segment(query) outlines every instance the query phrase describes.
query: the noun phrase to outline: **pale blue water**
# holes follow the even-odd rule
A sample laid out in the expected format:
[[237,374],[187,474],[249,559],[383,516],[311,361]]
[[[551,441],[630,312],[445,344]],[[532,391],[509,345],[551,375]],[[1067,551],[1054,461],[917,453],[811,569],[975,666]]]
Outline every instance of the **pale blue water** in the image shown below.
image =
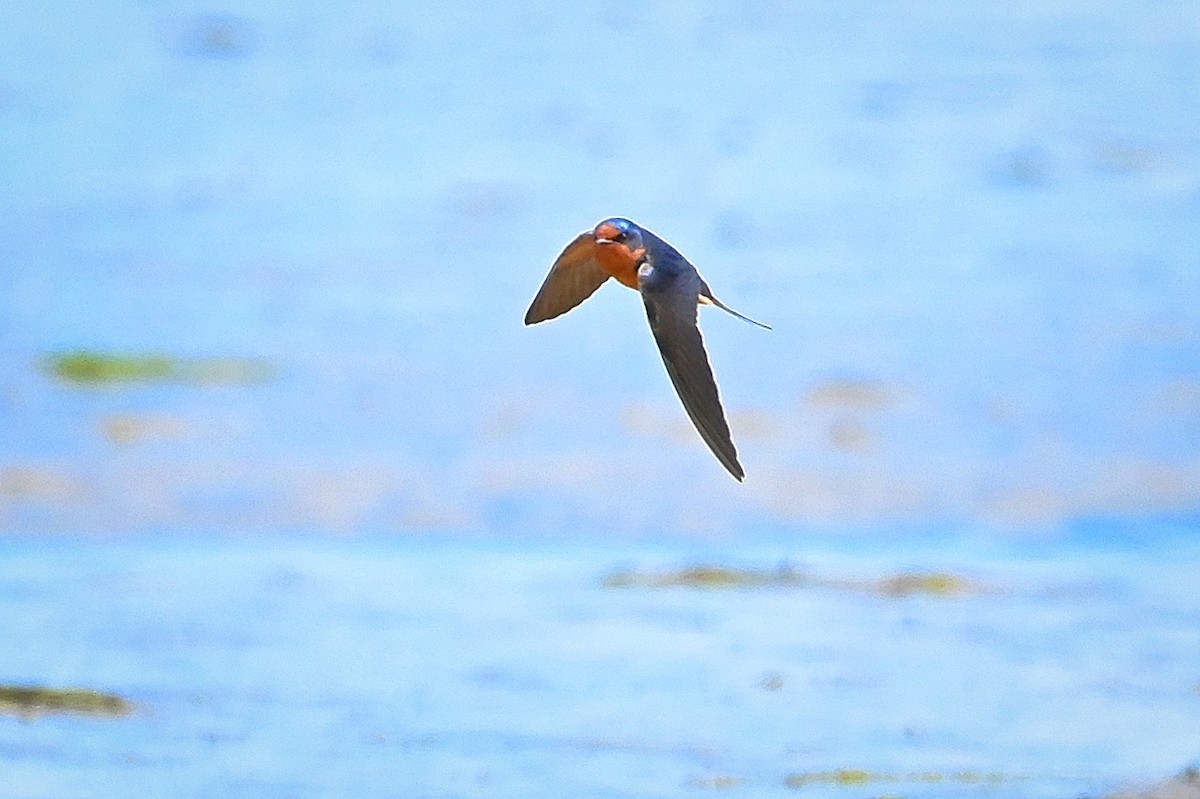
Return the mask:
[[[620,547],[605,542],[186,540],[9,542],[0,584],[1,658],[7,680],[102,687],[133,699],[140,708],[130,719],[0,719],[5,796],[548,796],[687,796],[702,793],[705,779],[728,778],[746,795],[788,795],[787,776],[850,768],[886,775],[865,786],[808,785],[805,796],[1074,796],[1174,772],[1200,752],[1200,610],[1194,586],[1200,546],[1178,526],[1140,546],[988,544],[967,534],[942,538],[938,544],[766,540],[714,543],[671,541]],[[705,590],[604,587],[603,578],[619,567],[650,570],[713,562],[769,569],[786,562],[819,578],[874,578],[916,568],[949,568],[987,589],[975,596],[890,598],[847,587]],[[919,781],[928,772],[945,775],[943,784]]]
[[[784,793],[786,776],[855,767],[881,775],[998,774],[999,780],[807,785],[807,795],[1073,796],[1172,773],[1200,757],[1200,594],[1195,590],[1200,474],[1200,33],[1194,2],[1078,4],[844,3],[348,4],[8,3],[0,14],[0,682],[107,688],[131,696],[143,710],[129,720],[0,719],[0,794],[18,796],[656,796],[710,792]],[[555,254],[577,232],[614,213],[638,220],[681,247],[728,304],[775,326],[769,333],[706,310],[702,326],[749,479],[734,485],[688,427],[652,346],[637,295],[611,285],[562,320],[525,330],[519,320]],[[709,563],[770,568],[784,560],[836,581],[940,567],[998,588],[975,597],[886,600],[863,591],[825,589],[706,592],[603,589],[612,569]],[[69,386],[40,367],[48,353],[81,350],[269,360],[275,373],[265,384]]]

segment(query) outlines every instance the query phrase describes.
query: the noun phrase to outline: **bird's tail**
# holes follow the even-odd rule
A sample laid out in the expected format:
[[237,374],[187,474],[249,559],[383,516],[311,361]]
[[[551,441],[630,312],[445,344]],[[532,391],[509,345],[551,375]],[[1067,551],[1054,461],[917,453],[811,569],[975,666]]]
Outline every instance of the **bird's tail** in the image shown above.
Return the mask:
[[757,321],[737,311],[726,305],[714,296],[706,284],[702,286],[702,290],[698,300],[700,304],[705,304],[712,305],[742,320],[764,329],[771,330],[772,328],[768,325]]

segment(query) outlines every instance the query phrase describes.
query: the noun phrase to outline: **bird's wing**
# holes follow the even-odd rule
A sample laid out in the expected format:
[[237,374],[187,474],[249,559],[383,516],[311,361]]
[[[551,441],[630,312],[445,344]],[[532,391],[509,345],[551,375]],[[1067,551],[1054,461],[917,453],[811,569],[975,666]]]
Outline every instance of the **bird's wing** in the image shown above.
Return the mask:
[[698,300],[701,282],[693,269],[674,274],[660,276],[651,281],[642,281],[641,290],[650,326],[670,378],[685,409],[702,438],[723,466],[740,482],[744,477],[724,414],[715,381],[697,322]]
[[595,244],[593,232],[587,231],[576,237],[563,251],[555,261],[526,314],[524,322],[529,325],[554,318],[572,309],[593,294],[610,275],[604,272],[595,258]]

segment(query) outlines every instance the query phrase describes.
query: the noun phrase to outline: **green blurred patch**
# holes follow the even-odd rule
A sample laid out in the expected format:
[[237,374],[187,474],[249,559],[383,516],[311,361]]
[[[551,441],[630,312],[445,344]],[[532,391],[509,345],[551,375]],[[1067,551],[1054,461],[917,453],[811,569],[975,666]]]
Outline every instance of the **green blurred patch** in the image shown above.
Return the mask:
[[872,772],[861,769],[837,769],[839,770],[808,772],[789,775],[786,779],[786,783],[789,788],[801,788],[812,785],[860,786],[880,782],[895,782],[894,776]]
[[41,687],[0,685],[0,713],[13,714],[28,718],[57,713],[111,717],[125,716],[133,712],[133,704],[120,696],[84,689],[53,689]]
[[753,588],[776,587],[793,587],[805,585],[807,581],[804,575],[786,567],[775,570],[757,570],[705,565],[664,572],[641,572],[630,570],[615,571],[603,580],[604,587],[619,588],[639,587],[646,588],[660,588],[683,587],[701,589]]
[[121,354],[84,350],[49,354],[42,362],[42,369],[60,381],[80,385],[93,385],[154,382],[172,382],[202,384],[254,384],[266,382],[273,377],[274,368],[264,359],[236,358],[185,359],[161,354]]
[[855,787],[878,785],[951,783],[962,785],[994,784],[1013,780],[1011,776],[998,772],[979,772],[967,770],[954,772],[929,771],[905,774],[872,771],[854,768],[821,771],[803,772],[788,775],[784,781],[788,788],[799,789],[814,786]]
[[873,594],[889,599],[922,596],[952,598],[984,593],[992,590],[970,579],[947,572],[905,572],[876,579],[858,580],[819,577],[785,566],[772,570],[740,568],[711,565],[696,565],[674,570],[654,571],[618,570],[604,578],[603,585],[609,588],[683,588],[712,590],[729,589],[786,588],[822,588]]
[[876,592],[883,596],[899,598],[915,595],[940,596],[960,596],[979,592],[979,588],[974,582],[953,574],[942,572],[930,572],[926,573],[915,572],[901,574],[879,580],[876,586]]

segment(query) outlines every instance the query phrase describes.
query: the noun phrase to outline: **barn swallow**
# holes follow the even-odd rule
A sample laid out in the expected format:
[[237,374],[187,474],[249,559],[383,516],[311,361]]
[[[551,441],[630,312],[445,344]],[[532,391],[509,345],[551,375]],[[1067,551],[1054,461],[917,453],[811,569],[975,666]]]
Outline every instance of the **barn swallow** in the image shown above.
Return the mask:
[[761,328],[771,328],[736,311],[719,301],[694,266],[668,242],[626,218],[609,218],[577,236],[558,256],[524,317],[526,326],[561,316],[588,298],[610,277],[641,294],[649,324],[669,376],[685,410],[707,446],[736,480],[743,481],[745,472],[739,462],[698,325],[698,305],[712,305]]

